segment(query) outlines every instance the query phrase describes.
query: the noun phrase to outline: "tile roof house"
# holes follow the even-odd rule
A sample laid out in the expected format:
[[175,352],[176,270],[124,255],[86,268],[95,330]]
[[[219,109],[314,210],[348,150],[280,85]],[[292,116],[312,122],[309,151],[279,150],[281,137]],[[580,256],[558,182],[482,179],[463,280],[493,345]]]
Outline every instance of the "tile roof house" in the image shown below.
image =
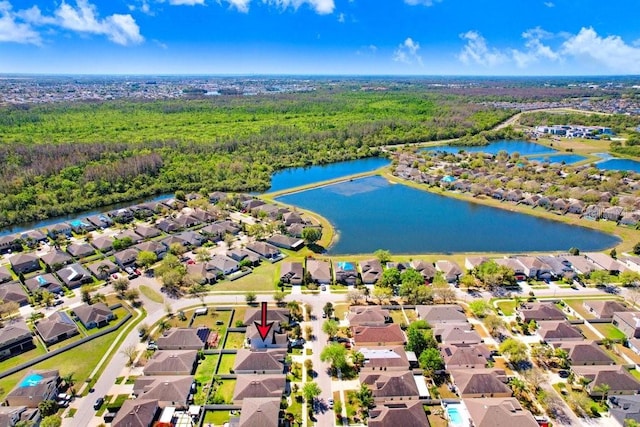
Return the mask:
[[360,261],[359,264],[360,271],[363,284],[368,285],[375,284],[379,280],[382,275],[383,269],[381,264],[379,260],[375,259],[371,259],[364,261]]
[[332,281],[331,265],[329,261],[311,259],[307,259],[306,264],[306,271],[310,274],[313,281],[319,284],[330,284]]
[[409,369],[410,365],[407,354],[403,346],[381,346],[379,347],[359,347],[357,350],[364,355],[364,363],[361,368],[361,372],[366,371],[405,371]]
[[517,399],[513,398],[485,398],[481,399],[465,399],[464,402],[473,423],[473,427],[502,427],[506,426],[521,427],[539,427],[538,423],[532,414],[521,406]]
[[0,285],[0,300],[4,302],[14,302],[21,306],[25,306],[29,303],[29,299],[27,294],[24,289],[19,282],[16,281],[14,282],[5,283]]
[[72,257],[68,254],[59,250],[53,250],[46,254],[41,257],[42,262],[46,265],[52,270],[58,270],[62,266],[73,262]]
[[29,370],[13,389],[9,393],[5,399],[9,406],[24,406],[30,408],[37,408],[39,403],[45,400],[54,400],[58,392],[59,374],[58,370]]
[[34,347],[32,331],[27,326],[23,319],[8,322],[2,327],[0,327],[0,360],[21,353]]
[[398,325],[393,323],[382,326],[355,326],[351,327],[353,343],[358,346],[377,346],[404,345],[406,342],[406,338],[404,333]]
[[111,423],[111,427],[151,427],[153,424],[159,410],[158,400],[154,399],[146,399],[140,398],[133,400],[125,400],[122,406]]
[[620,312],[614,312],[612,319],[612,324],[617,327],[624,333],[627,338],[640,338],[640,312],[634,311],[624,311]]
[[445,280],[450,283],[454,283],[458,281],[463,272],[461,268],[454,262],[445,260],[443,261],[438,261],[434,264],[437,270],[443,273]]
[[599,319],[612,319],[615,312],[620,312],[631,311],[631,309],[621,303],[617,301],[603,300],[585,300],[582,305],[592,314]]
[[254,252],[264,259],[271,262],[275,262],[282,259],[283,255],[278,248],[268,243],[264,242],[257,241],[246,245],[246,249]]
[[189,375],[193,374],[196,368],[198,359],[198,350],[157,350],[147,362],[143,370],[144,375],[151,376],[176,375]]
[[370,325],[368,326],[377,325],[381,326],[391,321],[389,310],[385,310],[378,306],[351,306],[346,316],[350,326]]
[[541,321],[537,322],[538,326],[537,332],[543,342],[574,341],[580,341],[584,340],[584,337],[579,329],[571,325],[568,321],[564,320],[565,321]]
[[377,405],[369,411],[368,427],[386,427],[391,426],[414,427],[422,427],[430,425],[428,419],[420,401],[406,401],[398,402],[394,401]]
[[136,234],[140,235],[142,238],[147,239],[160,236],[162,233],[160,230],[153,226],[149,226],[140,224],[136,226],[134,230]]
[[518,315],[522,320],[523,322],[528,323],[532,320],[536,321],[553,320],[565,320],[565,314],[552,303],[527,303],[526,305],[518,309]]
[[123,268],[128,266],[132,266],[136,262],[139,251],[132,247],[115,253],[114,256],[116,264]]
[[229,427],[281,427],[280,412],[280,398],[273,398],[267,397],[265,398],[247,398],[242,401],[242,409],[240,412],[240,417],[229,419]]
[[109,321],[113,320],[115,317],[111,310],[103,303],[98,303],[91,305],[83,304],[83,305],[73,308],[73,311],[78,318],[87,329],[91,329],[108,325]]
[[284,370],[284,361],[286,354],[286,349],[280,349],[254,350],[246,349],[238,349],[232,372],[236,374],[282,374]]
[[107,252],[111,251],[113,248],[113,238],[112,238],[108,236],[103,236],[95,238],[91,241],[91,243],[95,248],[104,253]]
[[136,379],[133,386],[133,394],[142,399],[157,400],[160,408],[170,406],[174,406],[180,408],[186,408],[190,402],[193,389],[193,376],[183,376],[178,375],[174,376],[141,376]]
[[559,347],[568,352],[568,360],[572,366],[585,365],[613,365],[615,362],[608,356],[606,352],[599,347],[594,341],[583,341],[581,342],[563,342],[554,344],[555,347]]
[[285,374],[269,374],[261,375],[246,374],[237,376],[236,383],[233,395],[233,404],[241,404],[244,399],[249,398],[276,398],[280,399],[285,392],[287,386]]
[[71,319],[67,313],[58,311],[52,314],[49,317],[42,319],[36,323],[36,330],[46,344],[50,345],[68,338],[79,333],[76,323]]
[[146,251],[151,252],[155,254],[159,260],[163,259],[167,253],[167,247],[161,243],[157,241],[147,241],[136,244],[136,245],[132,247],[138,251]]
[[301,262],[294,262],[282,261],[281,267],[280,280],[284,283],[295,285],[302,285],[304,278],[303,266]]
[[87,283],[92,283],[93,279],[91,275],[82,265],[78,263],[74,263],[63,268],[57,271],[57,274],[66,286],[71,289],[75,288]]
[[163,333],[163,335],[156,340],[159,350],[201,350],[205,348],[208,338],[210,332],[208,328],[173,328]]
[[373,396],[375,402],[384,402],[390,400],[413,400],[419,398],[419,392],[418,387],[414,379],[412,371],[389,371],[383,372],[375,371],[368,371],[366,372],[361,372],[359,376],[360,383],[368,385],[372,392]]
[[577,377],[583,377],[591,381],[586,386],[586,390],[591,397],[602,397],[602,392],[598,387],[605,384],[610,387],[607,393],[609,396],[616,395],[631,395],[640,393],[640,382],[633,376],[623,366],[572,366],[571,369]]
[[226,256],[222,255],[214,255],[206,264],[207,271],[216,270],[225,275],[229,275],[234,273],[240,270],[240,266],[238,262]]
[[444,345],[440,347],[440,352],[443,358],[446,370],[461,369],[478,369],[485,368],[491,356],[490,350],[483,344],[459,344],[455,345]]
[[24,274],[40,270],[41,268],[39,258],[33,254],[29,253],[21,253],[15,255],[10,258],[10,263],[13,271],[17,274]]
[[415,309],[418,315],[419,319],[427,321],[432,326],[443,323],[467,323],[467,317],[463,309],[457,305],[417,305]]
[[468,323],[463,324],[436,324],[436,326],[433,330],[434,338],[439,342],[446,344],[478,344],[482,342],[482,339],[476,331],[472,329],[472,325]]
[[84,258],[94,254],[96,249],[88,243],[83,242],[81,243],[73,243],[67,246],[66,251],[72,256],[76,258]]
[[506,383],[507,379],[504,370],[493,368],[484,368],[471,370],[467,369],[459,370],[452,370],[450,373],[459,395],[463,398],[512,397],[512,392]]
[[110,275],[119,271],[119,269],[117,265],[107,258],[91,264],[86,265],[87,269],[96,277],[102,280],[106,280]]

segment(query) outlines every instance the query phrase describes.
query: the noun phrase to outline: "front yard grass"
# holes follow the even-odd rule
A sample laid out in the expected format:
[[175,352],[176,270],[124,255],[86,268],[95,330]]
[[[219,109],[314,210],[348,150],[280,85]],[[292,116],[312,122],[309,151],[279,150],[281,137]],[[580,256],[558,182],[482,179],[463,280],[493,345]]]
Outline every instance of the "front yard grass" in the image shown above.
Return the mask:
[[150,300],[157,303],[161,304],[165,301],[164,300],[163,296],[154,290],[150,287],[145,285],[141,285],[140,284],[139,289],[142,295],[143,295]]
[[612,324],[605,323],[603,324],[593,324],[594,327],[607,338],[614,340],[623,340],[626,338],[623,332],[616,327]]
[[[264,291],[273,291],[276,280],[276,265],[268,262],[263,262],[261,265],[253,269],[252,273],[234,281],[225,280],[212,286],[212,290],[217,291],[236,291],[241,288],[244,291],[253,291],[257,292]],[[245,299],[243,297],[237,302],[241,302]]]
[[218,368],[217,374],[219,375],[230,374],[235,362],[236,356],[235,354],[221,354],[220,357],[220,362]]
[[505,316],[510,316],[514,314],[516,305],[515,301],[501,301],[496,304],[497,306],[502,312]]

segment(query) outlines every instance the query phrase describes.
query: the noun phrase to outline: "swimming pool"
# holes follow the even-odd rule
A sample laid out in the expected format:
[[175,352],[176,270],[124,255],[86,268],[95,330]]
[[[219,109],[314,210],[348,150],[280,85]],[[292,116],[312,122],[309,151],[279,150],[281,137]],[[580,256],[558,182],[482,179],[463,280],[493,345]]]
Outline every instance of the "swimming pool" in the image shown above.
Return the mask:
[[462,418],[459,411],[458,412],[458,408],[454,407],[448,407],[447,410],[448,417],[451,423],[455,425],[462,425]]
[[35,374],[31,374],[24,378],[25,379],[21,382],[20,387],[32,387],[36,386],[41,382],[43,378],[41,375]]

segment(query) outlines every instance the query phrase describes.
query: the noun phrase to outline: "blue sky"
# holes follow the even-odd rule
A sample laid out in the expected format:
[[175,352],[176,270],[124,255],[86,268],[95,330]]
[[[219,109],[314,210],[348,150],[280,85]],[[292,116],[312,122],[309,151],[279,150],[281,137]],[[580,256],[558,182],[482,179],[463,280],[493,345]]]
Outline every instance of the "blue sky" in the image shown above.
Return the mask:
[[640,74],[640,1],[636,0],[379,0],[0,0],[0,73],[173,74],[319,74],[486,75],[567,75]]

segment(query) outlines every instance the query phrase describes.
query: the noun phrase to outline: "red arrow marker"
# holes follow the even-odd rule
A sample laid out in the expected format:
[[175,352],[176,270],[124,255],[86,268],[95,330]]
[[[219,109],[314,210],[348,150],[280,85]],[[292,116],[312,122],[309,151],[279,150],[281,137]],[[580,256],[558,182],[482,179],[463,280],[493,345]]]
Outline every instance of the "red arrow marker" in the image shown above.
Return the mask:
[[261,321],[260,325],[256,320],[255,324],[262,340],[264,341],[268,335],[272,327],[274,322],[267,323],[267,302],[261,302]]

